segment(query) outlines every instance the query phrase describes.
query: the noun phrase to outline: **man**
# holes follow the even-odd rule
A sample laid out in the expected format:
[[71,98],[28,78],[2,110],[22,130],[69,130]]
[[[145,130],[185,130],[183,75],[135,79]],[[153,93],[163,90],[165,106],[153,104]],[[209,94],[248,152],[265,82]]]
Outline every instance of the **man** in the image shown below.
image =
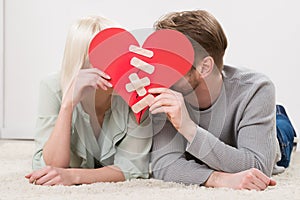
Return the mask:
[[[277,183],[270,178],[274,166],[279,156],[279,148],[276,136],[275,119],[275,94],[274,87],[271,81],[263,75],[248,70],[231,67],[223,65],[223,58],[227,44],[227,40],[221,26],[213,16],[204,10],[171,13],[156,23],[155,29],[171,29],[179,31],[186,35],[192,42],[195,52],[195,62],[188,73],[170,89],[162,88],[149,89],[149,92],[157,95],[155,99],[150,106],[150,111],[153,115],[154,130],[155,134],[153,143],[151,160],[152,164],[153,177],[167,181],[173,181],[188,184],[196,184],[211,187],[225,187],[237,189],[248,189],[263,190],[269,186],[273,186]],[[166,121],[164,115],[168,117]]]

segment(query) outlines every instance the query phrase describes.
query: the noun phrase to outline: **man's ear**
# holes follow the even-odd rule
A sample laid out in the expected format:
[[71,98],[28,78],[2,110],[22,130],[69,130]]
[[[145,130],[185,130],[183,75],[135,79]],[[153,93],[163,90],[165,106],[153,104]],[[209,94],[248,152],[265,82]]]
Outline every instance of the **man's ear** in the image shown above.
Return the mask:
[[208,57],[203,58],[203,60],[201,60],[197,68],[197,70],[200,74],[202,78],[204,78],[208,76],[212,73],[214,66],[214,59],[210,56],[206,56]]

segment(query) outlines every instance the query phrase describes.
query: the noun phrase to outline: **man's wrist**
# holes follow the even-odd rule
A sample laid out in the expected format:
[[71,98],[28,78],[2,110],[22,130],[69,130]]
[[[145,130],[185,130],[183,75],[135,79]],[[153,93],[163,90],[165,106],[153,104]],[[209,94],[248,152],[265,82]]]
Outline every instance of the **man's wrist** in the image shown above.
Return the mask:
[[214,171],[210,176],[207,181],[206,181],[204,185],[207,187],[228,187],[228,180],[231,181],[233,181],[231,177],[232,174],[228,173],[221,172],[217,171]]
[[197,132],[197,126],[191,119],[189,122],[185,123],[183,127],[179,130],[178,131],[186,138],[189,143],[191,143],[193,140]]
[[209,176],[209,177],[205,183],[204,186],[209,187],[220,187],[221,172],[215,171]]

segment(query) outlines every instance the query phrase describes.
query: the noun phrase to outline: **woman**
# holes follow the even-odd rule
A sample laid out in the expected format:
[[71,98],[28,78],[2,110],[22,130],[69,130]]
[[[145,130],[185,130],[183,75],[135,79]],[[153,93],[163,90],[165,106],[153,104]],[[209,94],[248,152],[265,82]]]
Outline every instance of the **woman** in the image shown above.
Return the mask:
[[127,104],[118,96],[113,94],[113,85],[109,82],[110,76],[99,70],[91,67],[88,60],[88,49],[90,41],[97,33],[105,28],[114,26],[113,22],[101,17],[90,17],[79,20],[71,29],[67,38],[61,72],[51,76],[41,82],[38,112],[36,142],[37,150],[33,158],[33,167],[35,171],[25,176],[32,183],[39,185],[62,185],[87,184],[97,182],[117,182],[139,177],[148,178],[149,151],[151,147],[152,128],[150,118],[146,117],[140,124],[136,123],[133,113]]

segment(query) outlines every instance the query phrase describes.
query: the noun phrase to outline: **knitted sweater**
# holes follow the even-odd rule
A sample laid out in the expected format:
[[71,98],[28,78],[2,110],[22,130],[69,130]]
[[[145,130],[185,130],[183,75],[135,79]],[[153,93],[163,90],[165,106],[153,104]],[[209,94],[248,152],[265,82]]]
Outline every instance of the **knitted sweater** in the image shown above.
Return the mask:
[[209,108],[201,111],[186,102],[186,105],[192,120],[198,125],[196,135],[190,144],[180,133],[179,134],[170,122],[166,120],[165,114],[153,115],[154,135],[151,157],[153,177],[167,181],[181,182],[187,184],[197,184],[202,185],[209,177],[213,171],[221,171],[231,173],[238,172],[252,168],[257,168],[270,177],[273,167],[280,156],[279,144],[276,137],[275,108],[275,91],[273,83],[264,75],[244,69],[225,66],[222,73],[223,79],[223,84],[221,92],[215,103]]

